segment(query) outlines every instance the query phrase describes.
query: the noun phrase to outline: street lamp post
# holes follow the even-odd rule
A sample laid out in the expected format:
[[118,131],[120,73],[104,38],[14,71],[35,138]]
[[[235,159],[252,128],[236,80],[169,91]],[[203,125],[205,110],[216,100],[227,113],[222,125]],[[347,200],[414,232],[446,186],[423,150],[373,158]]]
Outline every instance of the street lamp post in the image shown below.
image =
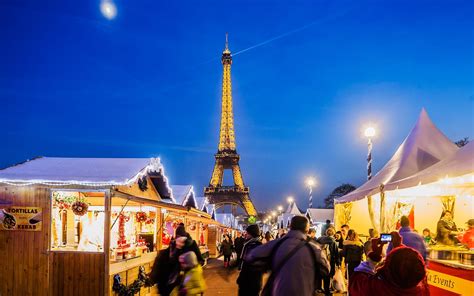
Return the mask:
[[367,178],[369,181],[372,177],[372,139],[375,135],[375,129],[372,127],[367,127],[365,130],[364,134],[368,139],[368,145],[367,164]]
[[309,189],[309,208],[312,208],[313,206],[313,198],[312,194],[313,186],[317,185],[316,184],[316,182],[314,178],[310,177],[308,177],[305,182]]

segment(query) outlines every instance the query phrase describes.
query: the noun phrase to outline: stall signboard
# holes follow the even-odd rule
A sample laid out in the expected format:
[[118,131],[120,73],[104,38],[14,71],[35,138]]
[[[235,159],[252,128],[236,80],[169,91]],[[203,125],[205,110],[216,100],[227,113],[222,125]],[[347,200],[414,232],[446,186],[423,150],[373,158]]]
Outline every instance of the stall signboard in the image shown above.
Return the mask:
[[42,227],[42,208],[38,207],[23,207],[11,206],[6,208],[0,209],[0,230],[4,230],[8,231],[12,230],[25,231],[41,231]]

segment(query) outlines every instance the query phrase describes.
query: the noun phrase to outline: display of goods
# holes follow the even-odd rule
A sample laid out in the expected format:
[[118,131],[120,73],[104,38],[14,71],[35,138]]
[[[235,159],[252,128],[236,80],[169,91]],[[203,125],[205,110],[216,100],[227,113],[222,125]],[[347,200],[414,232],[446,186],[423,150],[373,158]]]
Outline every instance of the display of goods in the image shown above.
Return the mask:
[[151,218],[148,218],[145,223],[148,224],[154,224],[155,223],[155,219]]
[[196,223],[195,225],[194,223],[190,225],[189,228],[191,231],[197,230],[196,229]]
[[86,214],[89,206],[86,202],[79,200],[78,200],[73,203],[72,202],[71,208],[74,214],[78,216],[82,216]]
[[147,214],[144,212],[140,211],[135,214],[136,221],[140,223],[143,222],[145,222],[147,219]]

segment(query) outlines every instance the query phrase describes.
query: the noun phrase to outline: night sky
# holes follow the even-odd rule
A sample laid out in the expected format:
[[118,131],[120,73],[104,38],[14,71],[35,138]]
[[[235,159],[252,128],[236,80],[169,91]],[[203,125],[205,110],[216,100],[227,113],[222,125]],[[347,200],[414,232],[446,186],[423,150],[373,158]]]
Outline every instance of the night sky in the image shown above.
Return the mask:
[[161,157],[172,184],[193,184],[199,196],[210,179],[218,142],[222,72],[220,56],[224,47],[225,32],[229,32],[230,50],[234,52],[232,75],[237,148],[240,155],[244,181],[250,186],[252,199],[260,210],[284,203],[286,195],[295,195],[301,209],[307,206],[304,178],[309,175],[317,177],[320,184],[315,193],[317,204],[335,187],[345,182],[360,186],[366,177],[366,141],[360,131],[367,121],[376,124],[379,135],[374,140],[374,171],[380,169],[407,135],[423,106],[437,126],[453,141],[466,137],[474,138],[473,1],[159,1],[115,1],[118,15],[110,21],[99,11],[100,1],[0,1],[0,116],[2,124],[2,143],[0,147],[0,166],[4,167],[36,156],[101,157]]

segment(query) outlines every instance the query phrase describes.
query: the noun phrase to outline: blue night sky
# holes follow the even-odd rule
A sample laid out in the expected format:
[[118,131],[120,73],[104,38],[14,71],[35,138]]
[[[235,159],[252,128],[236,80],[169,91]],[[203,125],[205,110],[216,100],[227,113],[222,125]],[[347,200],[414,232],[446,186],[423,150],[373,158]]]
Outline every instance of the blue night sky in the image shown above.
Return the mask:
[[234,55],[232,72],[237,144],[245,182],[250,186],[252,198],[260,209],[283,204],[286,196],[293,193],[302,209],[307,205],[303,180],[306,175],[316,175],[321,185],[314,191],[318,203],[335,187],[345,181],[359,186],[366,177],[366,141],[361,135],[361,128],[367,122],[375,122],[380,133],[374,141],[374,170],[379,170],[391,156],[413,126],[422,107],[426,108],[434,122],[453,141],[467,136],[474,139],[473,1],[281,1],[134,1],[116,0],[117,16],[111,21],[101,15],[98,1],[0,1],[0,117],[3,124],[0,151],[0,166],[4,167],[35,156],[116,157],[161,157],[173,184],[193,184],[199,196],[211,176],[218,139],[222,66],[219,59],[224,46],[225,32],[229,32],[230,48]]

